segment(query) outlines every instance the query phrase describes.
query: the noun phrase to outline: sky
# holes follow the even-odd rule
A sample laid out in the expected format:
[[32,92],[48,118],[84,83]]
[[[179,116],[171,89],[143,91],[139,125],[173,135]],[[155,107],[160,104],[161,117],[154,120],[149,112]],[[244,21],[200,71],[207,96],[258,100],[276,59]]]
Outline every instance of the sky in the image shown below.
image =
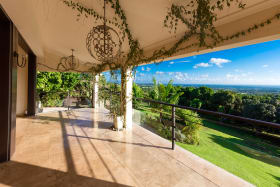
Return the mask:
[[[280,40],[274,41],[226,50],[188,57],[169,61],[165,61],[159,64],[150,64],[137,67],[134,81],[137,83],[151,83],[154,76],[160,83],[166,83],[172,79],[174,84],[212,84],[235,85],[280,85]],[[108,73],[104,75],[108,78]]]

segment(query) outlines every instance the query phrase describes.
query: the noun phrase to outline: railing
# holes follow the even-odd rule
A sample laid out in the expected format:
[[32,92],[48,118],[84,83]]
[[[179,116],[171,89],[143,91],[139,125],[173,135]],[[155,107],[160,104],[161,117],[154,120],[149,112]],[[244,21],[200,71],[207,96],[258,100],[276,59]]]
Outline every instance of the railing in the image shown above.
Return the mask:
[[175,112],[176,108],[185,109],[196,112],[200,114],[208,115],[223,118],[230,119],[232,120],[246,123],[260,126],[264,126],[279,130],[280,128],[280,124],[258,120],[248,118],[237,116],[232,115],[219,112],[217,112],[201,109],[190,107],[177,105],[149,99],[137,98],[134,97],[133,99],[144,102],[149,103],[153,103],[162,105],[169,106],[171,107],[172,115],[172,147],[173,151],[175,148],[175,135],[176,121],[176,117]]

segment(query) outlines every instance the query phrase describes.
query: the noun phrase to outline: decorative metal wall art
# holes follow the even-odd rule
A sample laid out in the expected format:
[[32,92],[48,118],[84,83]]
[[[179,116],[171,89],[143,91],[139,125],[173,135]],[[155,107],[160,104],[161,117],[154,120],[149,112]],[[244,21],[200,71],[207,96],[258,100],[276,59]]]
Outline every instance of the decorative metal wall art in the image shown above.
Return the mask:
[[80,63],[78,59],[73,55],[74,49],[71,49],[72,53],[73,54],[67,57],[62,57],[60,60],[60,62],[57,67],[57,70],[61,72],[69,71],[73,71],[78,69]]
[[28,59],[27,55],[21,55],[16,52],[14,52],[14,57],[16,57],[16,62],[18,67],[23,68],[26,66],[27,62],[27,57]]
[[121,54],[121,47],[122,43],[120,38],[117,32],[112,28],[106,25],[106,0],[104,0],[104,24],[93,27],[91,31],[88,34],[86,40],[86,46],[88,51],[93,58],[103,63],[112,61],[116,58]]

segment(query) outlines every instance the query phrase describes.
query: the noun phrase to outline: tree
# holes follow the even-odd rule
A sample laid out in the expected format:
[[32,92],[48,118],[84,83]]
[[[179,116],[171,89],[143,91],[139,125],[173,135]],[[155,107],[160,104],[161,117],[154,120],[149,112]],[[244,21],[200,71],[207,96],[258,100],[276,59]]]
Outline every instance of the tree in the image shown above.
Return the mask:
[[186,143],[191,144],[199,144],[199,137],[198,132],[201,127],[202,123],[202,121],[199,115],[195,112],[189,110],[181,109],[177,109],[176,111],[176,115],[185,123],[185,127],[183,127],[182,132],[185,136],[186,137],[182,140]]
[[61,91],[62,79],[61,74],[57,72],[37,72],[37,77],[36,88],[39,93],[44,92],[48,92],[52,91],[54,92]]
[[277,112],[276,107],[270,104],[264,103],[261,103],[257,104],[253,104],[245,105],[244,107],[243,114],[245,117],[262,120],[267,121],[275,121],[276,116]]
[[[153,78],[153,84],[154,82],[153,88],[149,95],[150,95],[151,99],[167,103],[172,104],[177,104],[181,95],[183,95],[183,92],[179,91],[181,90],[181,87],[174,87],[173,84],[172,86],[173,82],[171,79],[166,86],[164,84],[158,83],[157,82],[155,78]],[[159,104],[155,104],[154,107],[158,108],[160,112],[160,121],[162,121],[162,110],[170,110],[170,107],[164,106]]]
[[214,90],[208,87],[202,86],[204,87],[200,87],[196,90],[199,90],[199,94],[200,93],[198,97],[197,97],[201,102],[202,106],[200,107],[207,109],[208,109],[210,104],[210,100],[213,94],[214,94]]
[[91,100],[92,94],[92,83],[91,85],[92,78],[91,74],[82,73],[58,72],[37,72],[37,84],[36,86],[38,95],[44,106],[61,106],[69,90],[71,95],[77,96],[77,97]]
[[64,92],[73,91],[82,78],[81,78],[83,74],[75,73],[63,72],[65,73],[60,73],[60,74],[62,81],[60,90]]
[[201,108],[202,104],[201,100],[196,98],[194,99],[190,102],[190,106],[194,108]]
[[213,94],[214,94],[214,90],[210,88],[204,86],[199,88],[189,87],[184,88],[181,90],[185,93],[180,97],[179,103],[180,105],[187,106],[197,107],[201,104],[197,105],[194,105],[194,102],[198,102],[202,104],[201,105],[200,107],[206,109],[210,109],[211,101],[210,101]]
[[193,90],[196,88],[192,87],[184,87],[186,88],[182,88],[183,95],[181,97],[180,95],[179,101],[179,105],[186,106],[190,106],[190,104],[191,100],[195,99],[193,97]]
[[140,87],[135,83],[133,83],[133,99],[134,97],[133,102],[134,109],[135,107],[136,109],[139,108],[140,104],[140,102],[134,98],[142,98],[144,94],[144,93],[141,87]]
[[[234,109],[236,97],[234,93],[230,91],[221,90],[213,94],[213,97],[211,97],[211,107],[214,111],[218,111],[219,108],[220,110],[222,106],[223,108],[223,112],[228,113],[229,113]],[[220,112],[222,112],[221,110]]]

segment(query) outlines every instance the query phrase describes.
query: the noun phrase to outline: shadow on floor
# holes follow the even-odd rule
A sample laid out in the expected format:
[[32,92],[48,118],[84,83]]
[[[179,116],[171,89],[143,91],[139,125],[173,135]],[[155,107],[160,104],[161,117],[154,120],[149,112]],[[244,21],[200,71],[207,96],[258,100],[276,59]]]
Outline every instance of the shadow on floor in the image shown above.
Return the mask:
[[[93,127],[93,121],[91,120],[83,119],[79,119],[63,118],[58,117],[42,116],[36,116],[35,118],[34,116],[32,123],[39,124],[49,124],[50,121],[61,122],[63,119],[64,123],[66,123],[74,124],[84,127]],[[59,114],[63,112],[59,111],[58,111]]]
[[106,186],[110,187],[112,186],[127,187],[127,185],[119,184],[115,182],[111,182],[97,179],[89,177],[79,175],[72,173],[60,171],[28,164],[12,161],[0,164],[0,183],[3,184],[15,187],[30,186],[41,186],[39,187],[48,186],[88,186],[101,187]]
[[150,147],[163,149],[167,149],[169,150],[173,148],[159,146],[151,145],[149,145],[141,143],[136,143],[126,142],[118,141],[110,139],[107,139],[97,138],[85,136],[73,135],[68,135],[68,136],[80,138],[90,139],[94,140],[103,141],[114,143],[118,143],[127,144],[133,145],[146,147]]
[[220,136],[214,135],[210,135],[210,139],[212,139],[212,141],[228,149],[238,153],[246,156],[266,163],[272,165],[279,167],[280,167],[280,158],[269,155],[265,153],[260,152],[242,145],[242,141],[245,141],[240,139],[234,138],[227,138]]
[[[55,121],[60,124],[61,130],[63,137],[63,148],[67,171],[61,171],[49,168],[42,167],[27,163],[14,161],[10,161],[5,163],[0,164],[0,186],[2,184],[15,187],[30,186],[91,186],[98,187],[109,186],[107,187],[116,186],[125,187],[128,185],[119,184],[119,183],[108,165],[93,142],[88,141],[90,142],[93,150],[95,151],[104,167],[108,172],[112,180],[108,181],[102,180],[96,178],[96,173],[99,171],[93,171],[90,165],[88,157],[89,155],[86,154],[86,150],[83,149],[82,143],[78,137],[76,137],[79,146],[78,149],[80,148],[84,158],[86,162],[86,168],[91,172],[91,177],[79,175],[75,166],[75,161],[72,154],[73,150],[71,150],[71,143],[68,138],[67,126],[73,129],[74,134],[76,134],[76,129],[80,129],[84,132],[84,136],[88,136],[82,127],[94,127],[93,120],[83,120],[77,119],[81,116],[74,116],[69,113],[59,111],[57,117],[41,116],[37,116],[34,118],[34,122],[39,124],[44,123],[48,121]],[[102,123],[98,122],[98,128],[108,128],[111,124],[106,122]],[[48,160],[43,160],[43,162],[48,162]]]
[[[72,113],[66,113],[66,116],[64,117],[62,112],[59,112],[59,115],[61,127],[63,135],[64,147],[64,152],[67,164],[69,174],[70,173],[76,174],[77,173],[76,170],[71,152],[68,136],[66,128],[65,119],[67,119],[70,115]],[[81,126],[79,124],[75,123],[70,123],[69,126],[71,126],[75,135],[80,148],[87,165],[88,168],[93,178],[94,176],[94,172],[90,165],[89,160],[86,154],[76,133],[75,127],[79,127],[83,132],[85,136],[88,136]],[[103,165],[107,170],[114,182],[117,182],[112,172],[109,168],[107,164],[104,160],[102,156],[99,152],[94,144],[89,140],[88,140],[92,147],[94,151],[95,151]],[[76,119],[78,117],[73,113],[72,114],[73,117],[73,114]]]

